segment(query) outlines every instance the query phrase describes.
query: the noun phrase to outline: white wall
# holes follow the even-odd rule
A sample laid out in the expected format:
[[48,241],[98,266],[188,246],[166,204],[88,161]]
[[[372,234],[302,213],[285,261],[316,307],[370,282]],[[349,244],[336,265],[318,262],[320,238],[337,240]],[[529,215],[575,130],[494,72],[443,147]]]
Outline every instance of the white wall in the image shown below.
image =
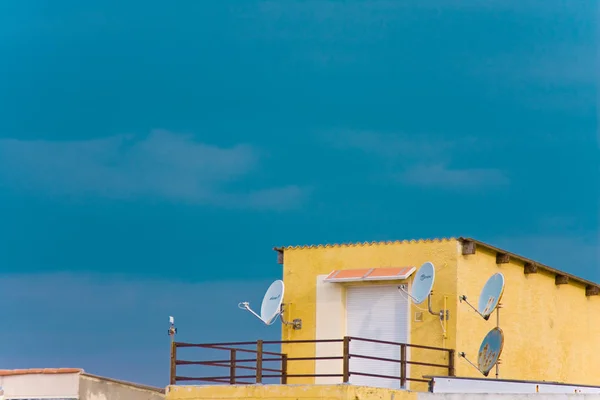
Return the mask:
[[82,374],[80,378],[79,391],[79,400],[161,400],[165,398],[164,394],[145,388],[140,385],[138,387],[110,379],[92,376],[87,374]]
[[573,399],[582,400],[600,400],[600,394],[536,394],[448,394],[426,393],[418,393],[418,400],[569,400]]
[[[344,296],[345,292],[342,284],[323,282],[327,275],[318,275],[316,283],[316,339],[342,339],[345,334],[345,305]],[[343,370],[343,365],[342,360],[315,360],[315,374],[342,374]],[[343,343],[316,343],[316,357],[337,356],[341,357],[343,354]],[[316,384],[334,384],[343,382],[341,378],[333,377],[318,377],[314,379]]]
[[78,398],[79,378],[79,373],[61,373],[59,374],[30,374],[16,375],[0,376],[0,385],[3,389],[5,399],[52,398]]

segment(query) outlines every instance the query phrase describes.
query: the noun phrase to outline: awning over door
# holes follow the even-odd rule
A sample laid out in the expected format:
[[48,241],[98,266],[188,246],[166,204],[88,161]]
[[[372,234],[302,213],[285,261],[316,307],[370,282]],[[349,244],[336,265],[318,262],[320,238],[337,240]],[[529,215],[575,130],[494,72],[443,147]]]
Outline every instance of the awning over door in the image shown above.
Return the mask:
[[380,268],[369,268],[357,269],[335,270],[330,273],[324,280],[327,282],[341,282],[364,281],[402,280],[406,279],[414,273],[416,269],[415,267],[384,267]]

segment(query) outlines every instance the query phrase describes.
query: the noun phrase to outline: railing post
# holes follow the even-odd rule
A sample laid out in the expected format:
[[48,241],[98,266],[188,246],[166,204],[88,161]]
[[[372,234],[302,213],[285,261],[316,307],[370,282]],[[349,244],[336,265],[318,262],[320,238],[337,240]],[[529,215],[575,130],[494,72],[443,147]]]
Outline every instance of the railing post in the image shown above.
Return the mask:
[[448,372],[449,376],[453,376],[452,377],[456,376],[455,373],[455,350],[450,348],[449,353]]
[[236,350],[231,348],[230,353],[230,384],[233,385],[236,383]]
[[403,344],[400,345],[400,376],[401,386],[402,388],[406,386],[407,377],[406,374],[407,357],[406,352],[407,345],[403,343]]
[[282,373],[281,380],[281,384],[287,384],[288,364],[288,358],[287,354],[282,354],[282,360],[281,367]]
[[350,337],[346,336],[344,336],[343,341],[343,383],[349,383],[350,371],[349,365],[350,355]]
[[170,380],[169,378],[170,385],[175,385],[176,383],[176,352],[177,346],[175,341],[171,341],[170,362]]
[[262,372],[263,350],[263,341],[258,339],[257,343],[256,364],[256,383],[258,384],[262,383]]

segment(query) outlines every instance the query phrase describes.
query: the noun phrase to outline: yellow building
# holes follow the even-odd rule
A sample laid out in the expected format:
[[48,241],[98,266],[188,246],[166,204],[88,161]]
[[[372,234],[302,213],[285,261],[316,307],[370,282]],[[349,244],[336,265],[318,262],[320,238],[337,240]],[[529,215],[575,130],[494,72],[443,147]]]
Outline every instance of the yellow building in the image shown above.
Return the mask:
[[[482,288],[490,276],[499,272],[504,276],[505,282],[498,323],[504,334],[504,346],[498,371],[500,380],[550,381],[600,386],[600,361],[596,355],[600,334],[600,287],[596,284],[470,238],[449,238],[428,240],[285,247],[276,248],[279,263],[283,265],[284,292],[281,342],[246,342],[204,345],[177,343],[172,346],[171,385],[166,392],[169,399],[239,398],[274,399],[284,398],[377,399],[414,399],[414,392],[428,391],[428,376],[451,376],[482,379],[481,373],[460,356],[462,352],[475,364],[482,339],[497,323],[497,311],[486,321],[467,302],[476,306]],[[195,363],[183,360],[177,353],[191,346],[218,349],[224,355],[203,365],[226,367],[226,372],[200,380],[177,371],[177,365]],[[435,266],[435,280],[429,302],[415,304],[408,295],[416,277],[415,270],[429,261]],[[213,386],[210,382],[233,385],[222,387]],[[496,370],[492,370],[488,379],[496,378]],[[254,382],[276,384],[254,386]],[[205,386],[184,386],[189,382]],[[401,358],[410,362],[402,367]],[[383,374],[397,379],[382,379]],[[458,384],[469,385],[469,380],[465,380]],[[376,343],[362,339],[385,341]],[[344,380],[351,385],[340,385]]]
[[[282,341],[333,339],[354,336],[387,340],[456,350],[454,363],[456,376],[475,377],[482,374],[457,355],[461,352],[476,363],[479,346],[486,333],[496,325],[496,314],[486,321],[458,297],[465,294],[469,302],[476,305],[481,288],[493,273],[502,272],[506,282],[500,313],[500,326],[504,333],[505,342],[498,373],[501,379],[540,380],[600,385],[600,361],[595,354],[600,347],[600,322],[596,321],[600,313],[600,289],[596,284],[472,239],[450,239],[285,247],[275,249],[283,266],[283,280],[285,284],[285,320],[302,319],[302,329],[295,329],[290,325],[282,325]],[[416,306],[398,287],[403,284],[409,291],[414,276],[392,280],[326,280],[333,271],[340,271],[337,276],[363,276],[371,268],[390,279],[394,274],[407,275],[407,267],[418,267],[428,260],[435,265],[436,275],[430,305],[435,314],[447,309],[448,320],[428,312],[426,303]],[[341,356],[342,346],[338,343],[291,343],[282,345],[282,350],[290,359]],[[288,363],[288,375],[341,374],[343,366],[339,360],[301,360]],[[351,357],[350,370],[382,375],[399,372],[397,364]],[[407,358],[411,361],[443,365],[451,365],[450,352],[408,348]],[[351,340],[350,349],[355,346],[378,357],[397,358],[398,346],[369,346]],[[413,364],[408,367],[407,374],[412,378],[421,378],[425,375],[448,375],[448,369]],[[338,377],[300,377],[287,379],[291,383],[334,383],[340,381]],[[386,386],[373,377],[351,376],[350,383]],[[409,381],[406,387],[412,390],[426,390],[426,385]]]

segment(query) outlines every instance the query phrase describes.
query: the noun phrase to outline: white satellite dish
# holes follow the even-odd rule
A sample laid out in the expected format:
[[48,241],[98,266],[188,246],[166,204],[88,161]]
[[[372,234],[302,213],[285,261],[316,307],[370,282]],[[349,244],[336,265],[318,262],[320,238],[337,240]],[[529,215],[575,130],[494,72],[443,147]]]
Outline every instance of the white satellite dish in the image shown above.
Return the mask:
[[430,262],[425,262],[419,269],[415,274],[415,277],[413,281],[412,290],[410,296],[416,304],[420,304],[424,302],[429,296],[432,290],[434,284],[435,276],[435,270],[434,265]]
[[281,305],[282,305],[285,288],[283,281],[277,280],[271,284],[266,293],[263,299],[261,307],[261,319],[268,325],[272,324],[276,318],[281,312]]
[[503,274],[499,273],[496,273],[490,277],[482,289],[479,297],[478,310],[479,313],[486,321],[497,307],[501,300],[504,291],[505,281]]
[[250,312],[265,323],[267,325],[271,325],[281,313],[285,287],[283,281],[279,280],[275,280],[269,287],[263,298],[260,315],[251,309],[248,302],[243,302],[238,304],[238,308],[244,309]]

